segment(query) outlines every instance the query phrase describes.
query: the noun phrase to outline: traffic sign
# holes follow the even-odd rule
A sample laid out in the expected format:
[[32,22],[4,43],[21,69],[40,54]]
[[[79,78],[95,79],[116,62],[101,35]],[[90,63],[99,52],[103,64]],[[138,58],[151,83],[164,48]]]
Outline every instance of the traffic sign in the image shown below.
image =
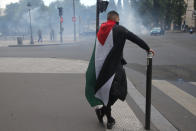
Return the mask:
[[63,23],[63,17],[61,17],[60,20],[61,23]]
[[76,22],[76,17],[72,17],[72,22]]

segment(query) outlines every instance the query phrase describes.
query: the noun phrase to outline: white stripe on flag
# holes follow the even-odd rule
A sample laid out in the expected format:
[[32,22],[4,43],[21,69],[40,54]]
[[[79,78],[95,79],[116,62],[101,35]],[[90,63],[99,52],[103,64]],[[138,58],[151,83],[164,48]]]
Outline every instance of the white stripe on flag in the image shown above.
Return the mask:
[[[106,59],[108,55],[113,47],[113,35],[112,30],[111,30],[104,44],[105,45],[100,44],[99,40],[97,39],[96,43],[95,60],[96,76],[96,78],[98,78],[99,74]],[[96,91],[95,97],[99,98],[104,104],[105,105],[107,105],[109,100],[109,96],[111,87],[115,74],[101,87],[100,88],[97,92]]]
[[98,39],[97,38],[96,44],[95,59],[96,77],[96,78],[98,77],[104,62],[107,57],[113,46],[113,40],[112,33],[113,35],[112,31],[112,29],[108,36],[104,44],[105,45],[101,45]]
[[196,98],[193,96],[183,91],[174,85],[164,80],[153,80],[153,85],[159,89],[174,100],[179,104],[189,111],[190,112],[196,116]]
[[109,100],[109,96],[111,87],[115,74],[99,89],[95,95],[95,97],[98,97],[96,98],[101,99],[105,106],[106,105],[107,105]]

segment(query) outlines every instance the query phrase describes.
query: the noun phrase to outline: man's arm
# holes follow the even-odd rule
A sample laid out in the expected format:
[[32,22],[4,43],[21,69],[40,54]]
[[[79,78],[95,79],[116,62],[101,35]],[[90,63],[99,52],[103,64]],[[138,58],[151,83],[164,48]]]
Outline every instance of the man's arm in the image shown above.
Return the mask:
[[125,36],[126,34],[126,39],[127,39],[133,42],[148,52],[150,51],[150,49],[148,45],[145,43],[147,42],[145,42],[133,33],[127,30]]

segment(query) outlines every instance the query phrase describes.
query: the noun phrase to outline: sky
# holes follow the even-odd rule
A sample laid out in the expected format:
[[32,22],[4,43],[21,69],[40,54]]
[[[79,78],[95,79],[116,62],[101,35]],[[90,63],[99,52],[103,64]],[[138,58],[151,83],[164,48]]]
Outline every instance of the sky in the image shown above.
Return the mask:
[[[1,0],[0,3],[0,8],[5,8],[7,4],[18,2],[20,0]],[[81,3],[87,6],[90,6],[95,4],[96,2],[96,0],[80,0]],[[57,0],[43,0],[45,4],[46,5],[48,5],[52,2]],[[116,2],[117,0],[114,1]]]

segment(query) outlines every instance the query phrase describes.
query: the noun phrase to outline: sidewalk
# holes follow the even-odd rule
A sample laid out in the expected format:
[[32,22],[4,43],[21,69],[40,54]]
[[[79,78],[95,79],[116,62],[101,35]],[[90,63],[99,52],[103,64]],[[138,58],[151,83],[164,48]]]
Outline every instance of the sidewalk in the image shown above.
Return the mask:
[[[11,130],[18,131],[65,131],[102,131],[106,130],[105,127],[100,126],[96,117],[94,110],[89,105],[86,100],[84,92],[85,88],[85,73],[88,63],[84,61],[71,60],[48,58],[0,58],[0,64],[2,65],[0,69],[0,81],[1,85],[0,92],[0,113],[0,130],[3,131]],[[142,131],[143,127],[140,122],[126,102],[118,101],[113,107],[112,113],[116,120],[116,124],[113,130],[116,131]]]
[[[45,41],[38,43],[36,40],[33,45],[31,45],[29,40],[23,40],[23,44],[22,45],[18,45],[17,42],[17,40],[2,40],[1,38],[0,43],[0,47],[9,47],[7,46],[11,47],[15,47],[30,46],[38,46],[51,45],[59,43],[60,45],[60,42],[58,41],[53,41],[43,40]],[[72,42],[70,41],[69,41],[67,42]]]
[[53,41],[45,39],[44,38],[43,42],[36,42],[38,41],[34,39],[34,44],[30,44],[30,40],[25,39],[24,41],[23,39],[23,44],[19,45],[18,45],[16,37],[15,39],[0,39],[0,47],[22,47],[37,46],[44,46],[57,45],[72,44],[79,42],[84,40],[86,38],[83,38],[83,37],[79,39],[79,37],[75,43],[72,37],[67,37],[63,38],[63,39],[63,43],[59,42],[61,41],[59,40],[58,39]]

